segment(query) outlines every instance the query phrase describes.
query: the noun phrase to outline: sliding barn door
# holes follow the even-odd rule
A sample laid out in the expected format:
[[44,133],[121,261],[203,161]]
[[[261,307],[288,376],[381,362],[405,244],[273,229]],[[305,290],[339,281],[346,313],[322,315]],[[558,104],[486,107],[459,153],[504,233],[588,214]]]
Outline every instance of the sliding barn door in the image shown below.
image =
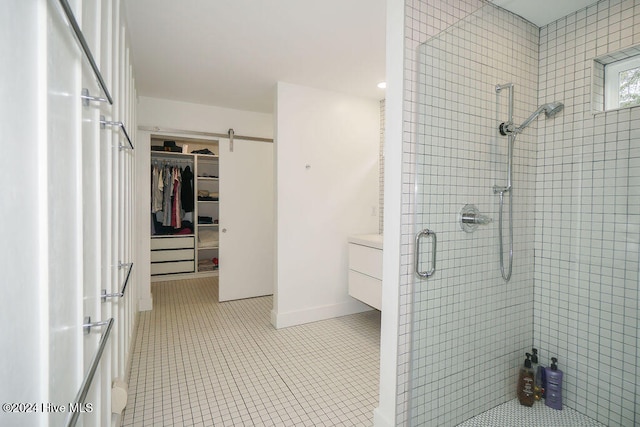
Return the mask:
[[267,295],[273,294],[274,207],[273,170],[273,143],[235,140],[231,151],[229,142],[220,141],[220,252],[219,300],[223,301]]

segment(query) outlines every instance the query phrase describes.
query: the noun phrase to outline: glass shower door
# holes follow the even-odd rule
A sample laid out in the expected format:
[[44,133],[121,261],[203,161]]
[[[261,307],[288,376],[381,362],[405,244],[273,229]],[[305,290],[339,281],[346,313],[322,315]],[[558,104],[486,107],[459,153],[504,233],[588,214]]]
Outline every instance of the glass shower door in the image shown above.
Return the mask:
[[[499,101],[494,87],[497,83],[514,80],[522,86],[521,65],[500,61],[489,50],[502,48],[499,43],[483,45],[488,34],[495,39],[502,34],[507,41],[508,30],[500,29],[499,22],[513,23],[502,16],[505,12],[491,5],[485,5],[417,48],[414,104],[415,180],[414,218],[415,264],[419,272],[429,271],[432,263],[432,243],[418,234],[426,228],[437,235],[436,271],[428,279],[413,273],[410,367],[408,402],[408,425],[454,426],[511,398],[511,379],[516,377],[514,361],[522,348],[528,347],[534,338],[531,326],[533,291],[531,282],[533,227],[519,227],[516,243],[520,251],[529,250],[516,260],[522,264],[514,265],[514,276],[507,287],[500,274],[497,241],[497,219],[497,199],[492,187],[503,180],[507,145],[497,132]],[[521,186],[514,198],[525,213],[531,211],[526,205],[534,190],[531,179],[535,165],[535,151],[522,149],[534,140],[522,142],[515,160],[515,172]],[[466,230],[461,220],[464,207],[483,221]],[[536,92],[523,89],[523,98],[536,102]],[[536,47],[532,38],[531,49]]]

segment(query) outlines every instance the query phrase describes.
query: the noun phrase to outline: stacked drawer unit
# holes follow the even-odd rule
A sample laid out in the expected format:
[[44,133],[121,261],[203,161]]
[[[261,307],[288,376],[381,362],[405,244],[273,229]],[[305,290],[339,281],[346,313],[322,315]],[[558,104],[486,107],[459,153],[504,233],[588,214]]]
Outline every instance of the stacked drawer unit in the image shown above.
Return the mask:
[[171,274],[192,273],[195,271],[195,240],[194,236],[181,236],[179,237],[172,236],[168,237],[152,237],[151,242],[151,275],[155,276]]

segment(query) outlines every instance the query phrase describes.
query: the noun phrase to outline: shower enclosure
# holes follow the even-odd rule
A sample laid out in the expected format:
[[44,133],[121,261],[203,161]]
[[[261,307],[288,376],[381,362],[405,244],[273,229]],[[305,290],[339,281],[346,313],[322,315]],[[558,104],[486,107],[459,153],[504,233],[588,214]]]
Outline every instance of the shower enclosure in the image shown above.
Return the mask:
[[[640,154],[640,109],[590,114],[590,58],[595,57],[595,47],[585,41],[596,39],[587,30],[588,9],[542,29],[490,3],[471,2],[467,10],[435,34],[424,34],[406,68],[407,99],[411,106],[405,120],[410,123],[411,150],[404,161],[416,193],[409,199],[413,215],[413,238],[406,240],[411,259],[407,314],[408,343],[407,394],[397,422],[412,426],[453,426],[516,397],[517,373],[526,352],[537,346],[543,366],[556,356],[565,371],[564,405],[609,426],[640,424],[638,393],[638,235],[640,231],[640,174],[632,168]],[[429,0],[407,11],[413,29],[434,24],[429,16],[447,16],[448,2]],[[472,232],[465,232],[461,211],[472,204],[480,220]],[[574,49],[582,42],[581,55],[557,57],[568,42]],[[437,236],[437,248],[428,241],[429,235],[414,238],[425,229]],[[505,91],[508,81],[516,91],[511,104]],[[623,36],[615,26],[608,40]],[[414,273],[433,269],[427,278]],[[561,26],[571,27],[558,37]],[[613,7],[606,0],[599,7]]]

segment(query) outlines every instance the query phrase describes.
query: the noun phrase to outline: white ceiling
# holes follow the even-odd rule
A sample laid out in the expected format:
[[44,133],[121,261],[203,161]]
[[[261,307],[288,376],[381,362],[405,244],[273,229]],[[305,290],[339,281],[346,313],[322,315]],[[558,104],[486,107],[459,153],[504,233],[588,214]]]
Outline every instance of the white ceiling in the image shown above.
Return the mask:
[[599,0],[490,0],[494,4],[510,11],[524,18],[540,27],[597,2]]
[[385,78],[385,20],[386,0],[175,0],[124,0],[129,28],[137,88],[140,95],[213,105],[252,111],[272,112],[275,83],[280,81],[331,90],[381,100],[385,93],[375,85]]
[[[375,99],[384,98],[384,92],[375,85],[385,78],[385,22],[386,0],[163,0],[123,0],[128,23],[138,95],[262,112],[273,112],[275,82],[281,81]],[[493,3],[522,16],[539,26],[544,25],[594,2],[594,0],[493,0]]]

